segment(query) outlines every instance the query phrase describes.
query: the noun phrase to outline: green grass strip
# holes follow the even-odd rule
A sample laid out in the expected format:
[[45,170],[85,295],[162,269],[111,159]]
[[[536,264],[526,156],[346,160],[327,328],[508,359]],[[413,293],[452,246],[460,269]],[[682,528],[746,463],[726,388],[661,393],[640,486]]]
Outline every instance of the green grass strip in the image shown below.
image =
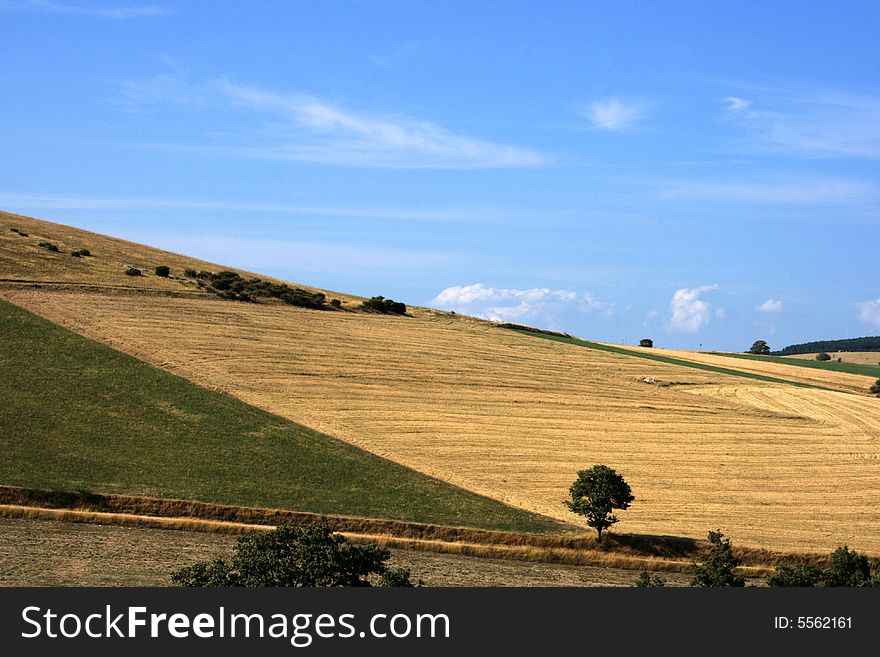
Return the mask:
[[[880,377],[880,366],[865,364],[838,362],[833,360],[829,361],[823,361],[795,358],[788,358],[739,353],[719,352],[699,352],[703,354],[716,355],[727,357],[778,363],[788,365],[848,373],[873,377]],[[880,361],[880,352],[878,352],[878,361]]]
[[141,495],[354,516],[526,532],[559,531],[559,523],[445,483],[166,372],[79,335],[6,302],[0,300],[0,483],[30,487]]
[[571,344],[596,350],[609,352],[625,356],[640,358],[707,371],[768,382],[786,384],[799,387],[838,391],[834,389],[811,384],[773,377],[695,362],[654,353],[631,350],[619,347],[586,341],[581,339],[518,329],[512,329],[521,334]]

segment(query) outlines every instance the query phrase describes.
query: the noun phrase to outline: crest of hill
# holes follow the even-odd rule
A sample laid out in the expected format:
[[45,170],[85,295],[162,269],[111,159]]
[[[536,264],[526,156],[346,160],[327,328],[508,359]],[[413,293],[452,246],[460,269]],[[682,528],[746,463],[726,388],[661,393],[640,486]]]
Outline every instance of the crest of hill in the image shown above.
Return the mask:
[[[125,292],[156,292],[177,295],[208,295],[195,278],[184,276],[185,270],[216,272],[232,271],[247,279],[258,278],[273,283],[286,283],[273,278],[136,243],[60,224],[21,215],[0,211],[0,282],[30,286],[35,285],[64,288],[70,286]],[[324,293],[328,299],[337,298],[345,305],[358,305],[364,300],[357,296],[296,284],[298,288],[311,292]],[[168,276],[155,275],[157,265],[171,268]],[[128,268],[141,270],[140,276],[125,275]],[[85,256],[75,256],[84,249],[90,253]],[[58,247],[56,251],[47,245]]]

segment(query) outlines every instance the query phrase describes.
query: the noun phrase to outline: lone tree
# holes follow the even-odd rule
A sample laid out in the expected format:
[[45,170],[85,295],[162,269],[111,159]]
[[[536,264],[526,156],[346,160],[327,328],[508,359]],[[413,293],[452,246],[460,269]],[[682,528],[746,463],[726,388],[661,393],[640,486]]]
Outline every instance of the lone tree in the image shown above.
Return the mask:
[[767,343],[763,340],[756,340],[750,348],[748,353],[760,355],[766,355],[770,354],[770,348]]
[[870,386],[869,390],[872,394],[876,394],[880,395],[880,378],[879,378]]
[[647,339],[641,339],[638,346],[643,347],[652,348],[653,346],[653,340],[651,339],[645,338]]
[[739,565],[739,561],[733,554],[730,539],[725,538],[720,531],[709,531],[708,538],[712,546],[707,557],[701,565],[694,564],[692,570],[693,577],[691,585],[697,587],[742,587],[746,584],[744,578],[733,571]]
[[412,586],[409,570],[403,569],[388,570],[386,563],[390,556],[390,551],[375,544],[354,545],[325,524],[302,528],[286,524],[268,532],[239,538],[231,561],[218,560],[200,562],[174,572],[171,577],[173,585],[190,587],[371,587],[370,575],[378,577],[378,586]]
[[170,267],[165,265],[157,265],[154,270],[156,275],[162,277],[168,277],[170,274]]
[[815,358],[818,361],[829,361],[831,360],[831,356],[827,353],[826,352],[822,352],[818,354],[817,354]]
[[564,502],[570,510],[586,517],[588,526],[596,529],[600,544],[602,540],[602,532],[618,521],[617,517],[612,514],[613,509],[627,509],[634,498],[630,487],[616,471],[605,465],[595,465],[588,469],[578,471],[578,477],[569,489],[571,500]]

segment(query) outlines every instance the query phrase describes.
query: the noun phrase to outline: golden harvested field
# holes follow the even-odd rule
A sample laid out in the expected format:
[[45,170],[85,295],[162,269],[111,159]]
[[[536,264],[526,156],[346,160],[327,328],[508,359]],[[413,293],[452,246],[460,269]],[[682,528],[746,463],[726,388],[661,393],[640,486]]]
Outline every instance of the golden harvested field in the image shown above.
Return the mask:
[[654,349],[658,353],[698,363],[733,369],[820,386],[832,387],[864,394],[876,378],[855,374],[802,367],[776,362],[737,358],[716,354],[699,353],[691,351],[659,350]]
[[[826,551],[842,543],[877,554],[880,520],[880,403],[871,397],[767,383],[532,338],[485,323],[420,310],[417,317],[392,317],[359,313],[311,311],[288,306],[244,304],[209,298],[182,298],[6,288],[1,296],[63,325],[181,375],[463,487],[566,520],[573,520],[561,503],[577,470],[597,463],[609,464],[624,475],[638,498],[616,529],[625,532],[703,537],[718,527],[737,544],[785,550]],[[681,384],[664,387],[642,383],[644,376]],[[751,362],[725,358],[725,367],[736,368]]]
[[[880,365],[880,352],[828,352],[833,361],[839,359],[845,363],[849,363],[871,365]],[[817,353],[799,354],[783,357],[788,358],[808,360],[816,360]]]

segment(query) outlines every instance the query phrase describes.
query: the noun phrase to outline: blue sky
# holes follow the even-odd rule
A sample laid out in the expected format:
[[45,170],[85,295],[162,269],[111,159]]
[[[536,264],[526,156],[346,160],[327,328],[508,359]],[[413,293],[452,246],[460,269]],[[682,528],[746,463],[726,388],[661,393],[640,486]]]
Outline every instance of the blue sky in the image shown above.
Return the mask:
[[759,337],[775,348],[806,340],[880,334],[880,278],[877,273],[880,226],[880,6],[875,2],[388,2],[129,2],[0,0],[0,92],[0,208],[103,232],[307,284],[567,331],[588,338],[631,344],[650,336],[659,347],[745,350]]

